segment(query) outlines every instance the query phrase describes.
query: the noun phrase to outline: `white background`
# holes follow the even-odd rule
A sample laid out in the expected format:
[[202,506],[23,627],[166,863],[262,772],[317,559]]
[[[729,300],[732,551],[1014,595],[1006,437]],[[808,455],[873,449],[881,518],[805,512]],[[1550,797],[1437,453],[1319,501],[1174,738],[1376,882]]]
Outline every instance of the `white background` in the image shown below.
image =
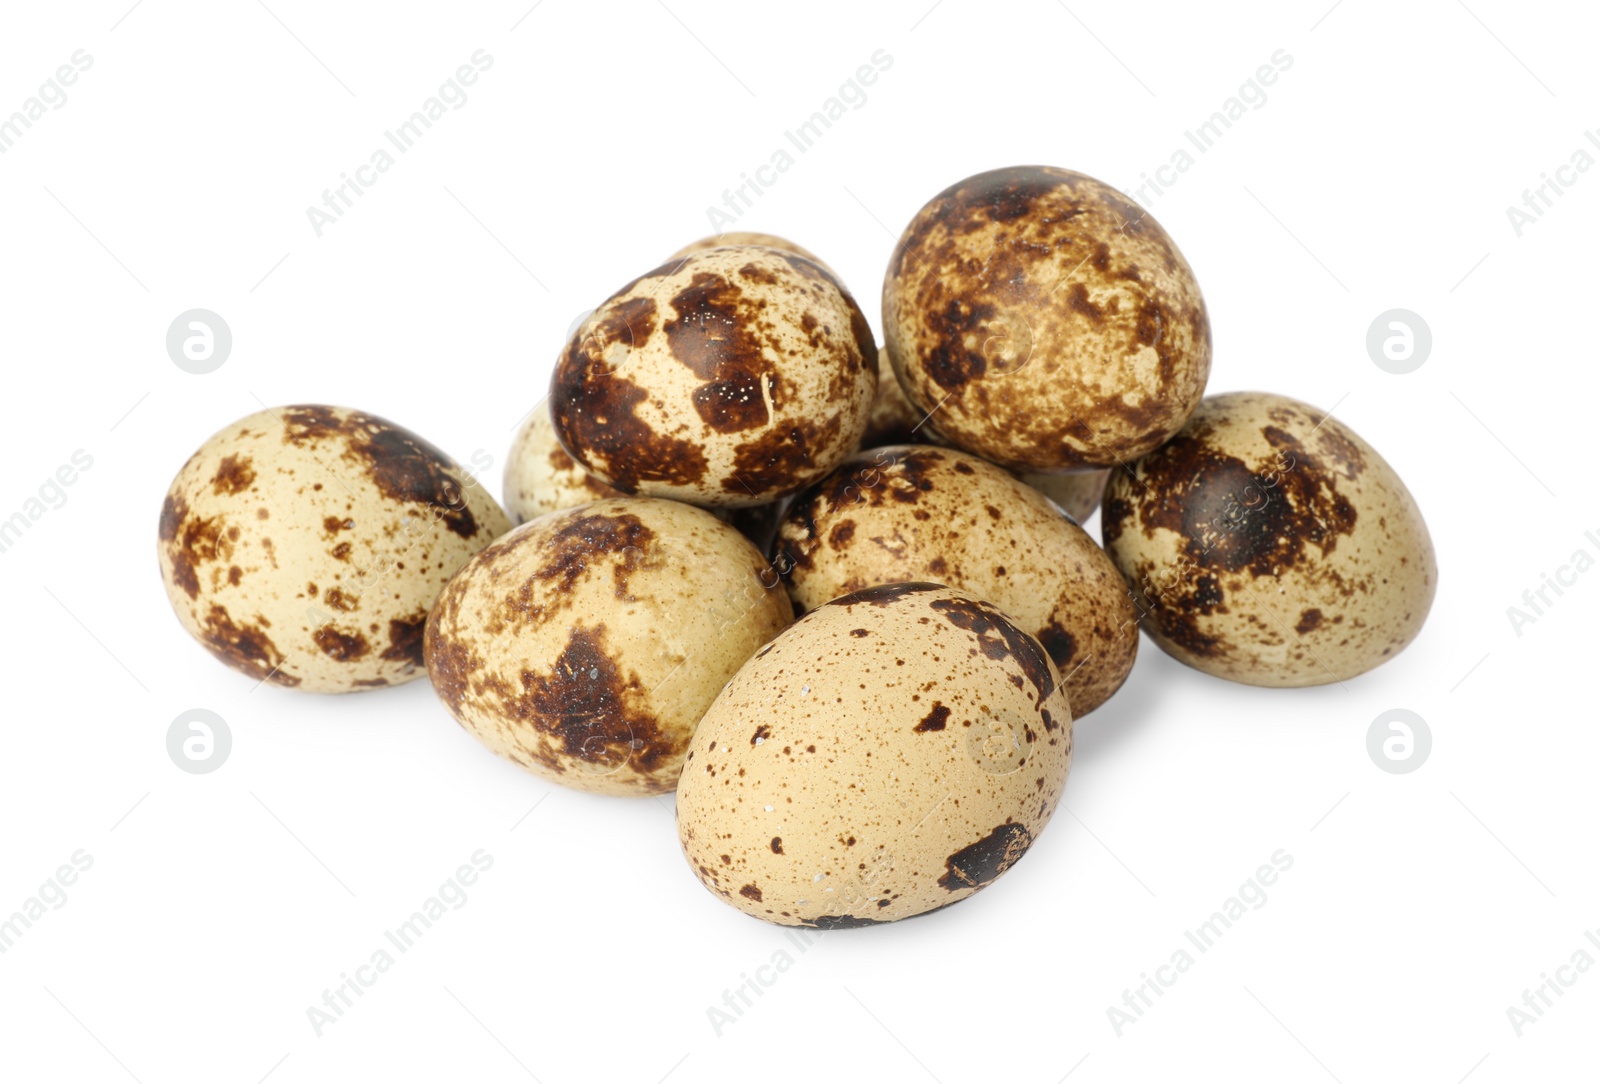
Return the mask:
[[[293,0],[95,2],[6,6],[0,18],[0,116],[18,107],[79,48],[94,64],[0,159],[5,394],[3,519],[79,448],[94,464],[1,560],[6,686],[0,781],[0,916],[19,906],[80,848],[94,865],[0,960],[0,1075],[17,1079],[184,1081],[478,1080],[485,1081],[973,1080],[1518,1081],[1593,1074],[1600,968],[1586,974],[1518,1038],[1506,1013],[1600,929],[1593,677],[1600,570],[1588,572],[1518,636],[1505,611],[1600,533],[1592,470],[1597,169],[1517,237],[1505,213],[1599,128],[1593,8],[1506,0],[1116,5],[1103,0],[765,4],[528,2],[332,5]],[[1146,643],[1127,687],[1078,727],[1078,755],[1056,823],[1002,883],[957,907],[892,927],[828,933],[805,952],[706,893],[678,852],[670,800],[606,800],[552,787],[489,754],[450,720],[425,683],[336,699],[262,687],[212,661],[174,621],[156,572],[156,515],[169,478],[208,434],[265,404],[315,400],[361,407],[412,427],[462,460],[485,450],[496,485],[513,426],[540,396],[569,322],[708,227],[707,211],[880,48],[893,65],[737,224],[792,237],[837,267],[877,326],[880,279],[895,235],[924,201],[961,176],[1007,164],[1049,162],[1132,188],[1280,48],[1293,66],[1152,208],[1200,275],[1216,335],[1212,391],[1264,388],[1328,408],[1382,451],[1417,496],[1438,547],[1442,586],[1428,626],[1403,656],[1346,686],[1280,691],[1234,686],[1183,668]],[[305,1013],[479,847],[495,859],[469,895],[319,1039]],[[319,239],[305,214],[479,48],[494,64],[454,109]],[[1106,1013],[1281,847],[1294,865],[1137,1023],[1117,1034]],[[216,310],[233,328],[233,355],[206,377],[180,372],[163,348],[168,323],[194,306]],[[1433,354],[1414,374],[1387,375],[1366,354],[1367,325],[1394,306],[1417,311],[1433,329]],[[180,773],[164,748],[169,722],[195,706],[226,717],[234,750],[214,775]],[[1435,742],[1423,768],[1393,776],[1368,759],[1367,726],[1391,707],[1422,714]],[[783,948],[796,962],[719,1036],[706,1010]]]

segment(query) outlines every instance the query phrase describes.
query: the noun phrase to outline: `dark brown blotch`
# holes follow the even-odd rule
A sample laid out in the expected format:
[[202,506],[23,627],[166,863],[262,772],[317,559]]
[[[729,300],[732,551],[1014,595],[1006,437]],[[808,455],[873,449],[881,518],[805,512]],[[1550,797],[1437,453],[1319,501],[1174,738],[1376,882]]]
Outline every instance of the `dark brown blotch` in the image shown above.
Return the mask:
[[941,703],[936,701],[932,709],[912,730],[917,733],[925,733],[943,731],[951,714],[950,709]]
[[213,492],[218,495],[234,495],[247,489],[254,483],[256,476],[250,457],[231,454],[222,459],[212,481]]
[[324,654],[340,662],[351,662],[360,660],[370,654],[370,646],[363,635],[358,631],[346,632],[338,629],[331,625],[326,625],[314,632],[311,637]]
[[1031,833],[1022,825],[1007,821],[976,842],[950,855],[946,861],[946,872],[936,882],[950,892],[980,888],[991,883],[1017,862],[1033,843]]
[[936,599],[929,605],[956,626],[972,633],[977,638],[979,650],[992,660],[1014,659],[1037,692],[1036,708],[1042,709],[1055,687],[1048,656],[1037,640],[1018,627],[991,605],[982,601],[964,598]]
[[256,678],[270,680],[277,684],[290,687],[300,685],[300,679],[282,672],[280,668],[286,659],[259,625],[236,623],[224,607],[213,603],[201,624],[200,639],[213,655],[231,668]]

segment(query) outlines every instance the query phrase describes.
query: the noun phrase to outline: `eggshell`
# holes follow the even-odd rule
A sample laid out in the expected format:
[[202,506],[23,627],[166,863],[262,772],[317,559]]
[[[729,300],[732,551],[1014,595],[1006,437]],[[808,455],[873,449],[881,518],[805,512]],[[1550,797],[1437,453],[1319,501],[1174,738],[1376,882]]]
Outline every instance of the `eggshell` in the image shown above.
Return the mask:
[[886,348],[880,348],[878,355],[878,390],[860,446],[865,449],[894,444],[919,443],[943,443],[931,421],[908,400],[889,361]]
[[662,266],[626,286],[596,310],[572,337],[556,365],[550,397],[557,439],[573,458],[605,482],[625,492],[724,507],[754,506],[791,494],[828,472],[858,445],[876,392],[875,345],[862,311],[835,277],[806,258],[762,246],[706,249]]
[[965,898],[991,883],[1023,857],[1056,808],[1071,764],[1073,723],[1057,672],[1036,641],[988,604],[937,584],[897,584],[875,587],[834,600],[800,619],[742,667],[703,716],[679,786],[677,808],[680,843],[691,867],[707,888],[738,910],[778,924],[830,929],[886,922],[926,912]]
[[815,609],[832,598],[870,586],[903,581],[937,581],[993,603],[1042,644],[1063,676],[1074,717],[1081,718],[1106,701],[1124,682],[1133,665],[1139,640],[1136,613],[1125,582],[1098,544],[1045,497],[1001,468],[959,450],[922,446],[890,446],[858,454],[795,501],[780,525],[773,566],[782,573],[798,612]]
[[1162,649],[1192,667],[1230,680],[1263,686],[1301,686],[1343,681],[1373,668],[1402,650],[1419,632],[1436,593],[1437,567],[1428,529],[1412,496],[1395,472],[1368,443],[1327,413],[1284,396],[1245,392],[1208,397],[1180,433],[1166,446],[1112,475],[1102,510],[1103,540],[1113,560],[1134,590],[1144,626]]
[[1021,474],[1021,480],[1051,499],[1077,523],[1082,525],[1099,506],[1110,474],[1108,470],[1060,474]]
[[425,643],[427,667],[436,690],[453,717],[492,750],[544,778],[583,790],[620,795],[658,794],[673,790],[695,725],[719,690],[748,658],[792,619],[790,602],[758,550],[734,529],[703,510],[675,502],[642,498],[611,498],[534,519],[485,549],[449,583],[429,618]]
[[[517,525],[550,512],[582,505],[602,498],[626,495],[598,480],[569,456],[556,439],[547,399],[533,409],[520,428],[508,454],[503,483],[507,507]],[[751,507],[710,509],[714,515],[738,528],[760,550],[765,553],[774,535],[783,502],[772,502]]]
[[[879,350],[879,379],[878,392],[861,445],[862,450],[889,445],[913,443],[947,445],[932,416],[926,416],[907,399],[889,360],[886,347]],[[1081,525],[1099,505],[1109,470],[1057,474],[1029,473],[1020,475],[1022,481],[1045,494]]]
[[1172,240],[1149,214],[1094,178],[1052,167],[1028,166],[984,172],[951,186],[921,209],[904,232],[891,258],[883,290],[884,336],[889,355],[911,404],[933,418],[949,443],[1016,470],[1042,472],[1112,467],[1152,450],[1178,430],[1202,397],[1211,362],[1211,335],[1206,309],[1193,273]]
[[158,552],[163,583],[182,626],[222,662],[256,679],[315,692],[344,692],[402,683],[423,675],[423,623],[441,588],[470,557],[511,526],[496,501],[459,464],[419,436],[380,417],[340,407],[301,405],[266,410],[246,417],[212,436],[179,471],[165,498],[160,516]]
[[827,264],[808,250],[780,236],[765,233],[742,231],[731,231],[706,237],[696,241],[673,253],[669,260],[677,259],[713,248],[750,245],[768,247],[798,255],[811,261],[831,274],[835,274]]
[[556,439],[548,401],[543,400],[531,410],[519,429],[507,457],[503,478],[503,492],[507,511],[517,525],[551,512],[584,504],[607,497],[624,496],[621,492],[595,478],[569,455]]

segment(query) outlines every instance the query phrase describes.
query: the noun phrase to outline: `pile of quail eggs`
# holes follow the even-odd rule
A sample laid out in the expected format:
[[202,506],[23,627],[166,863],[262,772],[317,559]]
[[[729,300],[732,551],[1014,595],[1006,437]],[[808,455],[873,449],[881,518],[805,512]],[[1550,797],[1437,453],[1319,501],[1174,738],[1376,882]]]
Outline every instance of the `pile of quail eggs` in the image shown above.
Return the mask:
[[[1341,682],[1395,656],[1421,629],[1438,577],[1427,528],[1407,488],[1371,445],[1323,410],[1269,392],[1204,396],[1213,351],[1208,314],[1193,272],[1161,225],[1106,184],[1063,168],[1016,167],[979,174],[947,188],[916,213],[892,253],[882,289],[883,347],[839,275],[810,252],[773,235],[726,234],[694,243],[621,287],[575,329],[509,454],[502,507],[454,460],[410,430],[360,410],[309,404],[262,410],[219,431],[177,473],[160,512],[160,572],[181,624],[218,659],[257,680],[313,692],[353,692],[428,677],[447,711],[487,747],[546,780],[605,795],[676,794],[679,838],[692,873],[732,907],[774,923],[833,929],[901,919],[954,903],[994,881],[1027,851],[1058,805],[1072,759],[1072,723],[1114,696],[1133,668],[1141,628],[1173,658],[1216,677],[1263,687]],[[1099,507],[1100,544],[1078,525]]]

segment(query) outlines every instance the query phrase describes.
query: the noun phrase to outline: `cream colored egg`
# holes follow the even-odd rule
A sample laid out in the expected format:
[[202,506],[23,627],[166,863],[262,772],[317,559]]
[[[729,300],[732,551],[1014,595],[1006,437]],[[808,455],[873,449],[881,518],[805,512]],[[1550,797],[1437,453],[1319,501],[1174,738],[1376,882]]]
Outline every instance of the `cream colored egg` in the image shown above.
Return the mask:
[[884,339],[911,405],[935,417],[947,442],[1013,469],[1032,472],[1110,468],[1152,450],[1179,429],[1202,396],[1211,364],[1211,331],[1199,287],[1180,251],[1153,217],[1109,186],[1073,171],[1037,166],[993,170],[948,187],[920,210],[902,235],[889,264],[883,291]]
[[1399,477],[1374,449],[1341,422],[1316,408],[1283,396],[1244,392],[1208,397],[1173,441],[1112,476],[1102,510],[1102,533],[1107,550],[1134,591],[1146,631],[1170,655],[1206,673],[1257,686],[1304,686],[1347,680],[1393,657],[1417,635],[1430,609],[1439,576],[1429,533],[1417,505]]
[[270,409],[248,416],[211,437],[179,471],[164,500],[159,527],[159,559],[164,586],[182,625],[218,659],[253,678],[316,692],[344,692],[406,682],[422,675],[423,623],[441,588],[470,557],[511,526],[499,506],[472,475],[430,443],[383,418],[339,407],[304,405]]
[[669,259],[677,259],[713,248],[751,245],[773,248],[802,256],[828,271],[835,274],[827,264],[808,250],[780,236],[765,233],[742,231],[730,231],[725,233],[706,237],[696,241],[673,253]]
[[429,619],[425,641],[427,668],[439,697],[458,721],[493,751],[554,782],[593,792],[624,795],[660,794],[673,790],[694,727],[719,690],[745,661],[793,618],[790,603],[760,554],[737,530],[701,509],[670,501],[626,497],[606,499],[538,518],[516,529],[480,553],[450,582]]
[[934,584],[894,584],[842,597],[804,616],[744,665],[703,716],[679,785],[676,807],[680,842],[691,867],[708,889],[737,909],[770,922],[823,929],[868,925],[917,915],[966,898],[1014,866],[1038,836],[1057,806],[1072,759],[1072,720],[1054,668],[1037,642],[988,603]]
[[[937,410],[928,416],[917,410],[906,397],[893,370],[886,347],[879,350],[879,379],[878,392],[861,445],[862,450],[888,445],[914,443],[944,445],[949,443],[939,431],[935,421]],[[1052,499],[1077,522],[1082,524],[1099,505],[1109,470],[1056,474],[1022,474],[1020,479]]]
[[1092,538],[1040,493],[993,463],[953,449],[914,445],[885,447],[861,452],[797,498],[780,524],[773,565],[782,573],[798,611],[813,610],[834,597],[875,585],[905,581],[936,581],[991,602],[1042,644],[1064,678],[1074,717],[1081,718],[1105,702],[1123,684],[1134,663],[1139,639],[1136,610],[1118,570]]
[[1051,499],[1079,524],[1084,523],[1099,506],[1110,474],[1109,469],[1065,474],[1022,474],[1021,480]]
[[550,397],[557,439],[573,458],[605,482],[621,491],[722,507],[754,506],[787,496],[827,473],[859,444],[876,390],[875,343],[860,308],[834,276],[806,258],[763,246],[712,248],[671,262],[630,283],[597,309],[577,330],[556,364]]
[[878,356],[878,390],[869,418],[867,429],[860,442],[860,448],[868,449],[890,444],[923,443],[944,444],[931,419],[912,405],[901,388],[889,360],[886,348],[880,348]]
[[[556,440],[547,401],[542,401],[529,415],[517,433],[507,459],[503,482],[507,508],[518,525],[553,511],[575,507],[606,497],[626,495],[603,483],[574,461]],[[773,502],[759,506],[710,509],[714,515],[738,528],[759,549],[766,552],[775,531],[783,502]]]
[[607,497],[624,496],[621,492],[601,482],[570,457],[556,439],[547,400],[543,401],[530,412],[518,431],[508,455],[503,478],[503,490],[506,508],[514,523],[520,524],[554,511],[577,506]]

